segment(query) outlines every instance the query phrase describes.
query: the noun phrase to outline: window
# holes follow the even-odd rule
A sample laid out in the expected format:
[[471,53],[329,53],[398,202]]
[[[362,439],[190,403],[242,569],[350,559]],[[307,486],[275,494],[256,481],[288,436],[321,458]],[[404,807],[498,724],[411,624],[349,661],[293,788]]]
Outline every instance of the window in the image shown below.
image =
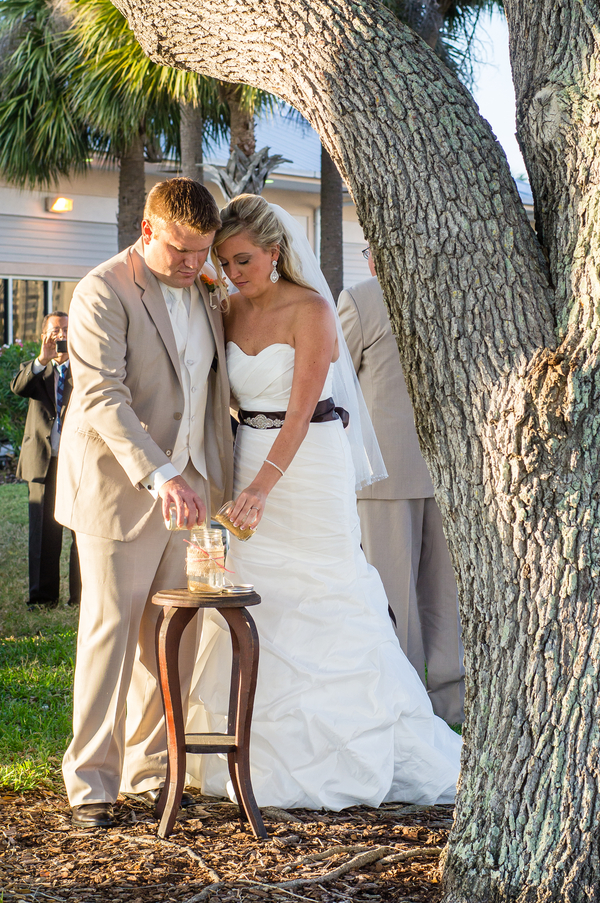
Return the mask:
[[0,344],[6,344],[18,341],[38,340],[41,333],[41,324],[46,313],[56,310],[68,312],[74,290],[78,282],[74,280],[31,279],[19,277],[0,278]]
[[38,339],[41,333],[42,322],[45,314],[46,306],[47,283],[43,280],[12,279],[12,308],[13,340],[18,339],[24,342]]
[[7,344],[8,342],[7,318],[5,314],[7,305],[8,289],[8,280],[2,279],[0,282],[0,344]]
[[73,281],[52,281],[52,298],[51,311],[59,310],[68,313],[70,304],[77,282]]

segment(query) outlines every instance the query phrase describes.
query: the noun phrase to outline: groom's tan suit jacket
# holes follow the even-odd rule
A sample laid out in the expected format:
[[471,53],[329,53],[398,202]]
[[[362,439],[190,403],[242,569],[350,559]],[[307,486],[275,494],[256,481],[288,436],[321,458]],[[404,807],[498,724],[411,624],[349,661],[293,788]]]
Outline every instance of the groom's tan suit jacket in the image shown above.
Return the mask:
[[[69,337],[70,357],[75,389],[62,434],[59,460],[56,519],[77,532],[128,542],[140,534],[156,503],[140,481],[171,459],[183,411],[184,400],[178,354],[168,311],[158,282],[144,262],[142,240],[92,271],[79,284],[70,309]],[[197,282],[214,338],[217,353],[210,372],[204,438],[212,507],[214,511],[231,496],[233,473],[229,411],[229,392],[221,314],[203,282]]]
[[[142,481],[171,461],[185,407],[179,356],[171,319],[159,283],[144,262],[142,241],[93,270],[76,288],[69,314],[69,344],[73,383],[71,403],[63,428],[59,458],[56,518],[76,532],[81,561],[82,589],[74,695],[73,739],[63,759],[63,774],[71,806],[116,800],[119,791],[140,792],[159,787],[166,777],[166,739],[154,648],[158,607],[150,601],[156,591],[185,586],[185,547],[181,533],[166,531],[159,498],[155,500]],[[182,475],[190,487],[215,510],[231,497],[233,468],[228,385],[221,313],[203,283],[197,281],[200,298],[190,302],[204,305],[216,351],[213,362],[203,361],[208,378],[204,441],[208,480],[194,467],[194,449]],[[197,617],[182,638],[180,665],[182,703],[186,706],[201,620]],[[190,386],[190,418],[201,414],[192,404],[202,393]],[[188,322],[198,324],[203,311],[192,306]],[[193,346],[184,353],[195,357]]]

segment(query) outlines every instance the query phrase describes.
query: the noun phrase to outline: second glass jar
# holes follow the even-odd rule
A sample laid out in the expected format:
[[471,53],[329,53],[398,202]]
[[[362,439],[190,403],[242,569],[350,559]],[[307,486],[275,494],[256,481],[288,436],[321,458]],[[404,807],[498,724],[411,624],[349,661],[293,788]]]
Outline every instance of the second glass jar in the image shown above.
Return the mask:
[[220,530],[195,527],[190,532],[190,542],[187,547],[186,568],[188,587],[189,592],[196,593],[206,592],[213,593],[222,591],[224,586],[224,561],[225,553],[222,534]]

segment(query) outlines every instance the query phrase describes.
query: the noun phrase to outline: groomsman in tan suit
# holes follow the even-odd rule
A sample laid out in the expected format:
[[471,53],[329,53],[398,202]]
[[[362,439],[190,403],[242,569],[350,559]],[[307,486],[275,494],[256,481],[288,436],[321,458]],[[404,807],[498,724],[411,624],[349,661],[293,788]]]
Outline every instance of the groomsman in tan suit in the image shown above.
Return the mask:
[[414,424],[413,412],[401,367],[396,340],[392,332],[382,294],[369,253],[369,266],[374,277],[340,293],[338,311],[345,336],[390,477],[359,491],[358,497],[363,549],[368,560],[380,573],[395,620],[396,631],[401,647],[427,687],[435,713],[452,724],[464,721],[464,671],[455,579],[429,473],[421,454]]
[[[231,495],[233,467],[227,378],[221,314],[212,283],[199,278],[220,220],[215,201],[204,187],[189,179],[173,179],[154,186],[147,199],[140,241],[90,272],[77,287],[69,311],[69,348],[74,387],[63,430],[58,469],[57,520],[76,532],[81,564],[82,588],[74,693],[73,739],[63,760],[63,773],[73,814],[73,824],[106,828],[114,823],[112,805],[120,791],[154,801],[166,773],[166,742],[154,650],[154,630],[159,609],[150,599],[158,590],[185,585],[183,535],[165,528],[170,506],[175,505],[179,525],[187,516],[189,526],[204,522],[207,510],[218,508]],[[182,693],[186,701],[196,652],[196,628],[192,626],[181,649]]]

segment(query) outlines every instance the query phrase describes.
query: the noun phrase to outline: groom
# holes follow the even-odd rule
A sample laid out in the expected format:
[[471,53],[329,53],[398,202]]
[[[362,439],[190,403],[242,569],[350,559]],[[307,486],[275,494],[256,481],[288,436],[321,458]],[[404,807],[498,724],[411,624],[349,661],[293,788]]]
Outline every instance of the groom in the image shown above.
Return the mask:
[[[81,564],[82,590],[74,691],[73,739],[64,757],[63,772],[75,826],[109,827],[114,823],[112,805],[120,791],[154,801],[166,772],[166,742],[154,650],[155,625],[160,608],[150,603],[155,592],[185,585],[183,533],[166,531],[164,520],[175,505],[179,525],[186,516],[190,526],[204,521],[207,511],[231,497],[232,463],[229,399],[221,315],[211,283],[198,279],[220,221],[215,201],[204,187],[191,179],[177,178],[157,184],[148,195],[139,242],[89,273],[77,287],[70,307],[69,344],[73,381],[70,409],[64,425],[58,467],[57,520],[76,532]],[[193,622],[181,646],[182,694],[187,699],[196,649],[196,628]]]

